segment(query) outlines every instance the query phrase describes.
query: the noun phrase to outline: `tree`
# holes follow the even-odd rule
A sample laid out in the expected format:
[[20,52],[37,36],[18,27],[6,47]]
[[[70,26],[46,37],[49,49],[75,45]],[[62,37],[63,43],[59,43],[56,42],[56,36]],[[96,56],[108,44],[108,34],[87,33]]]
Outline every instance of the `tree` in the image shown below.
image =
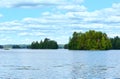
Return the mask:
[[43,42],[42,39],[39,43],[38,41],[34,42],[35,41],[32,42],[30,47],[33,49],[58,49],[58,45],[56,41],[48,39],[49,38],[45,38]]
[[68,49],[68,44],[65,44],[64,47],[64,49]]
[[0,49],[4,48],[2,47],[4,46],[0,45]]
[[77,49],[78,49],[77,42],[78,44],[79,35],[78,37],[79,33],[75,32],[73,34],[72,40],[70,37],[70,41],[68,45],[69,48],[74,50]]
[[70,38],[68,45],[68,49],[75,50],[106,50],[111,48],[112,47],[111,44],[110,40],[107,36],[107,34],[101,32],[93,31],[95,30],[90,30],[84,33],[82,33],[80,32],[81,33],[74,32],[72,38]]
[[120,49],[120,38],[117,36],[113,38],[111,38],[112,45],[112,49]]
[[15,49],[22,48],[18,45],[13,45],[12,48]]

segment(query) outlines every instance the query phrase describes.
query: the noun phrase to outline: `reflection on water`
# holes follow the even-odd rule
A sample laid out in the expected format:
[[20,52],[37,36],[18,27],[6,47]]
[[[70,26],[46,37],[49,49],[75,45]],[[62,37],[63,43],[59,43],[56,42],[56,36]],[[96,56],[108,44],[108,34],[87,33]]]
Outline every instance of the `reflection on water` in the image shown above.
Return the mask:
[[0,50],[0,79],[120,79],[120,64],[119,66],[120,60],[120,56],[119,51],[118,50],[116,54],[115,51],[77,51],[59,50],[12,50],[6,51]]

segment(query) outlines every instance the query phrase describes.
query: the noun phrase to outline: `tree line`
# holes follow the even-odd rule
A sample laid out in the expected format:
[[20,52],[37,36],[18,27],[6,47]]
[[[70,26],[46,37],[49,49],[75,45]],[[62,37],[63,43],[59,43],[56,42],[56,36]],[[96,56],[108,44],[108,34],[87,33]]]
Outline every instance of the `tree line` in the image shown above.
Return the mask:
[[74,32],[72,36],[69,40],[69,41],[70,42],[63,47],[71,50],[101,50],[116,49],[120,49],[120,38],[117,36],[113,38],[109,38],[106,33],[103,33],[99,31],[90,30],[84,33],[78,32],[80,33]]
[[110,38],[112,45],[112,49],[120,49],[120,37],[117,36],[113,38]]
[[30,46],[31,49],[58,49],[58,45],[56,41],[48,39],[49,38],[45,38],[43,42],[42,39],[40,42],[36,41],[33,41]]
[[[117,36],[113,38],[109,38],[106,33],[101,33],[103,32],[92,30],[90,30],[84,33],[80,32],[75,32],[72,34],[72,38],[71,36],[67,45],[66,43],[63,47],[63,45],[58,45],[56,41],[48,39],[48,38],[43,39],[45,40],[38,41],[34,41],[29,45],[10,45],[11,48],[16,49],[26,48],[31,49],[55,49],[62,48],[64,47],[65,49],[74,50],[103,50],[116,49],[120,49],[120,37]],[[4,48],[4,45],[0,45],[0,49]]]
[[[72,36],[69,40],[69,43],[64,45],[65,50],[66,49],[75,50],[103,50],[116,49],[120,49],[120,38],[117,36],[113,38],[109,38],[106,33],[102,33],[101,31],[90,30],[84,33],[81,32],[77,33],[79,32],[74,32]],[[30,46],[31,49],[58,49],[58,45],[56,41],[48,39],[49,38],[45,38],[43,42],[42,39],[40,42],[36,41],[33,41]]]
[[30,45],[24,45],[20,44],[16,45],[10,44],[12,45],[0,45],[0,49],[6,48],[6,47],[14,49],[25,49],[30,48]]

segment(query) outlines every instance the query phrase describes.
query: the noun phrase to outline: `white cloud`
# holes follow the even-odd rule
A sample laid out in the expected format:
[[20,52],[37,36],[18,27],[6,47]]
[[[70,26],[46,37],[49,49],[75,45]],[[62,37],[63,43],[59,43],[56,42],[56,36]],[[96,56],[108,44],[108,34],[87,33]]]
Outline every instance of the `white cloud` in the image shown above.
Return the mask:
[[0,13],[0,18],[3,17],[2,13],[1,15]]
[[33,7],[37,8],[35,7],[49,6],[58,5],[67,3],[63,0],[49,0],[51,1],[47,0],[14,0],[16,1],[10,0],[1,0],[0,3],[0,7],[4,7],[9,8],[13,7],[24,8],[35,8]]
[[[37,18],[28,17],[21,19],[23,20],[19,20],[8,22],[4,22],[0,23],[1,29],[0,27],[0,32],[1,34],[7,32],[5,33],[14,34],[10,32],[12,31],[16,31],[16,35],[23,37],[25,36],[25,37],[29,36],[30,37],[46,37],[55,38],[55,40],[58,40],[58,43],[65,42],[73,32],[74,31],[82,31],[82,32],[90,30],[90,29],[102,31],[108,33],[108,35],[110,34],[111,36],[116,35],[120,35],[120,31],[119,33],[120,27],[120,3],[113,4],[110,8],[100,9],[102,10],[97,10],[92,12],[88,12],[85,6],[81,5],[82,0],[81,0],[79,4],[76,2],[80,0],[74,1],[72,4],[71,2],[65,3],[63,5],[63,1],[57,0],[51,0],[51,2],[47,1],[51,4],[57,4],[57,7],[53,8],[57,11],[57,10],[60,12],[53,12],[47,11],[43,12],[41,16]],[[5,4],[13,5],[14,4],[9,1]],[[35,4],[36,3],[39,2],[38,0],[34,0]],[[21,0],[18,0],[17,3],[21,3]],[[66,11],[62,13],[61,11]],[[61,42],[61,39],[65,39],[63,40]],[[45,2],[41,2],[39,3],[43,3]],[[1,0],[4,1],[6,0]],[[33,1],[33,0],[29,0],[32,1]],[[30,41],[33,39],[29,40]],[[4,6],[5,8],[5,5]]]
[[75,5],[76,4],[80,4],[84,2],[84,0],[74,0]]
[[70,0],[72,1],[66,0],[14,0],[16,1],[10,0],[1,0],[0,3],[0,7],[13,8],[11,7],[24,8],[38,8],[42,7],[55,6],[60,5],[73,4],[80,4],[84,1],[82,0],[72,0],[74,1]]
[[82,5],[77,5],[73,4],[75,5],[71,4],[73,5],[69,4],[71,5],[62,5],[58,6],[58,10],[59,9],[70,11],[86,11],[86,7]]
[[50,15],[50,12],[45,12],[41,14],[44,16],[46,16]]
[[0,31],[16,31],[25,30],[27,29],[21,26],[24,25],[16,21],[12,21],[10,22],[4,22],[0,23]]
[[17,31],[26,30],[23,28],[19,27],[15,26],[17,27],[2,27],[1,26],[0,31]]
[[33,33],[29,32],[23,32],[18,34],[21,36],[41,36],[45,35],[45,33],[37,32],[31,32]]
[[116,9],[116,8],[119,9],[120,9],[120,3],[115,3],[111,6]]
[[107,18],[106,22],[111,22],[112,23],[113,22],[118,24],[119,22],[120,24],[120,16],[111,16]]

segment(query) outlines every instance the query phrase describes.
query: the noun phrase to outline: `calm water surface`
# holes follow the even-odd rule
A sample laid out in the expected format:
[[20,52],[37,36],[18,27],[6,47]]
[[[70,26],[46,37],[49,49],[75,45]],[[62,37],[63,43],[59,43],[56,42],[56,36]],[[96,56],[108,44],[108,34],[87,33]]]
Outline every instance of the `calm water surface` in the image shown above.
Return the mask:
[[0,50],[0,79],[120,79],[120,50],[99,51],[73,51],[61,49],[55,50],[30,50],[24,49],[18,50],[20,49],[13,50]]

